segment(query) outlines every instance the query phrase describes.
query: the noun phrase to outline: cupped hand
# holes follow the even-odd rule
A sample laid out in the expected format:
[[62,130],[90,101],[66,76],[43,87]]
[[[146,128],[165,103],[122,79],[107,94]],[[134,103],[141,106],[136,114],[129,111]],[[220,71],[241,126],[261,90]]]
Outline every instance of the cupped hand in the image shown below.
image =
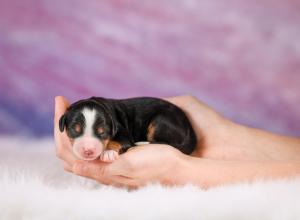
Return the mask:
[[95,161],[83,161],[76,158],[72,152],[72,145],[65,131],[61,133],[58,126],[60,117],[64,114],[69,104],[67,100],[63,97],[59,96],[55,100],[54,134],[56,147],[56,155],[63,161],[65,170],[83,176],[93,179],[104,184],[119,186],[136,187],[144,185],[149,182],[158,182],[164,184],[171,184],[172,178],[169,177],[173,175],[183,154],[179,151],[171,146],[158,144],[139,146],[131,149],[124,154],[120,155],[118,159],[112,163],[106,163],[99,160]]
[[242,160],[247,158],[252,159],[253,157],[252,149],[244,147],[240,143],[245,140],[239,140],[237,133],[240,129],[239,125],[229,120],[222,115],[217,112],[207,105],[196,98],[192,96],[187,95],[185,96],[179,96],[165,99],[168,101],[176,105],[182,109],[186,114],[192,124],[198,139],[198,144],[196,149],[193,153],[192,156],[204,158],[208,159],[227,160]]
[[172,185],[177,183],[174,176],[178,170],[181,161],[183,160],[181,152],[171,146],[158,144],[150,144],[152,145],[139,146],[131,149],[122,155],[115,161],[111,163],[106,163],[99,160],[91,161],[78,161],[73,165],[72,170],[75,174],[90,178],[104,184],[112,185],[122,187],[136,188],[137,187],[143,186],[149,183],[159,183],[165,185]]
[[60,96],[55,99],[54,133],[56,146],[56,154],[64,163],[64,167],[67,171],[96,180],[101,183],[118,186],[124,186],[132,188],[139,187],[151,182],[157,182],[162,184],[175,185],[179,185],[189,183],[194,183],[205,188],[221,184],[255,180],[257,178],[274,178],[299,175],[300,171],[300,166],[294,155],[298,155],[300,141],[296,138],[285,137],[245,127],[234,123],[226,119],[206,105],[191,96],[183,96],[166,99],[180,107],[187,115],[190,120],[197,135],[198,141],[198,146],[194,153],[190,156],[183,154],[172,146],[153,144],[135,147],[120,156],[117,160],[112,163],[107,163],[100,161],[81,161],[76,159],[72,152],[72,147],[69,139],[65,132],[61,133],[58,128],[59,120],[66,110],[69,104],[67,100]]
[[[166,145],[153,145],[141,146],[133,148],[129,151],[119,157],[119,159],[112,163],[105,163],[101,161],[80,161],[73,155],[70,141],[65,131],[61,133],[58,127],[60,117],[64,114],[69,104],[64,97],[58,96],[55,100],[54,132],[57,156],[64,161],[64,169],[79,175],[91,178],[105,184],[134,187],[143,185],[149,182],[159,182],[165,184],[176,184],[181,181],[173,175],[181,169],[177,169],[186,156],[173,147]],[[193,97],[189,96],[182,96],[166,99],[184,110],[191,122],[199,140],[197,148],[193,155],[198,157],[215,158],[223,159],[225,154],[221,153],[229,151],[222,150],[226,144],[226,131],[228,134],[230,122],[214,111],[210,108]]]

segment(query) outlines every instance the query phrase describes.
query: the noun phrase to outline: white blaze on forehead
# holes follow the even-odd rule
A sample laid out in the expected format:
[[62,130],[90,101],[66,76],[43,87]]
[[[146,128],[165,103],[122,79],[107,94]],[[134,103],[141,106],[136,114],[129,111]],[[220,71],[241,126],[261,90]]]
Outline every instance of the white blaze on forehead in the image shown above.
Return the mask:
[[96,111],[97,110],[93,109],[84,108],[82,111],[83,116],[84,114],[85,122],[85,126],[84,133],[83,131],[84,136],[93,136],[93,126],[95,122],[96,116]]
[[[81,136],[77,138],[75,138],[73,146],[73,151],[76,156],[80,159],[87,160],[93,160],[99,157],[101,153],[102,153],[104,149],[104,145],[103,144],[99,139],[94,136],[93,126],[95,122],[96,118],[96,110],[94,109],[84,108],[81,113],[82,113],[85,119],[85,127],[83,132],[83,136]],[[89,151],[93,154],[91,156],[87,156],[85,152],[86,152]]]

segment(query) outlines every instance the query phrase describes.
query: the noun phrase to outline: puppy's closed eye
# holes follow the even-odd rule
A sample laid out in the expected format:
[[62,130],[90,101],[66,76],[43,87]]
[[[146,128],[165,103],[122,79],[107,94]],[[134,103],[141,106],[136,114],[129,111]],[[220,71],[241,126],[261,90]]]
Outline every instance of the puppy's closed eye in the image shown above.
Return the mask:
[[76,123],[70,124],[69,128],[67,128],[67,131],[70,136],[70,137],[75,138],[81,136],[83,133],[83,126],[79,123],[78,122]]
[[81,133],[82,132],[82,128],[80,124],[76,123],[74,126],[74,130],[78,133]]
[[108,132],[109,132],[107,128],[100,126],[101,127],[97,127],[95,130],[95,133],[97,137],[98,137],[102,140],[110,139],[109,138],[110,136]]
[[98,127],[97,130],[97,134],[99,135],[103,135],[105,131],[103,127]]

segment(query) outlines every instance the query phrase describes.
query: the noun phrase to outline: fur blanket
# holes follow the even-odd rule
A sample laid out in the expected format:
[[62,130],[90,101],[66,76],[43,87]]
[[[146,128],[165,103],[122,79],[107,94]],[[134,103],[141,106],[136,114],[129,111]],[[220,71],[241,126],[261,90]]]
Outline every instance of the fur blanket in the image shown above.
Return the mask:
[[294,179],[275,181],[259,181],[251,184],[247,183],[210,189],[205,191],[193,186],[167,188],[157,185],[151,185],[135,191],[128,191],[100,185],[64,172],[60,163],[54,156],[54,143],[50,140],[32,140],[8,137],[0,139],[0,220],[69,220],[82,220],[147,219],[195,219],[199,220],[226,219],[232,220],[237,219],[241,220],[245,219],[275,219],[300,219],[300,179]]

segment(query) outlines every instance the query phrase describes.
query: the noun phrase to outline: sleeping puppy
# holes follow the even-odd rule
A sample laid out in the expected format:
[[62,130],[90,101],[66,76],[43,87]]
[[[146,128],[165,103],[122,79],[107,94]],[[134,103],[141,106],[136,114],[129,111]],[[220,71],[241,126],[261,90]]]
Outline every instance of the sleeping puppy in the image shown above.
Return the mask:
[[62,133],[65,128],[73,146],[73,152],[79,159],[88,160],[94,160],[99,158],[103,161],[107,162],[111,162],[117,159],[119,154],[126,152],[130,148],[136,146],[137,142],[158,143],[171,145],[186,154],[191,154],[195,148],[197,142],[195,133],[188,119],[183,111],[173,104],[161,99],[146,97],[119,100],[113,99],[107,99],[99,97],[91,97],[91,98],[78,101],[69,106],[64,115],[60,118],[59,127]]

